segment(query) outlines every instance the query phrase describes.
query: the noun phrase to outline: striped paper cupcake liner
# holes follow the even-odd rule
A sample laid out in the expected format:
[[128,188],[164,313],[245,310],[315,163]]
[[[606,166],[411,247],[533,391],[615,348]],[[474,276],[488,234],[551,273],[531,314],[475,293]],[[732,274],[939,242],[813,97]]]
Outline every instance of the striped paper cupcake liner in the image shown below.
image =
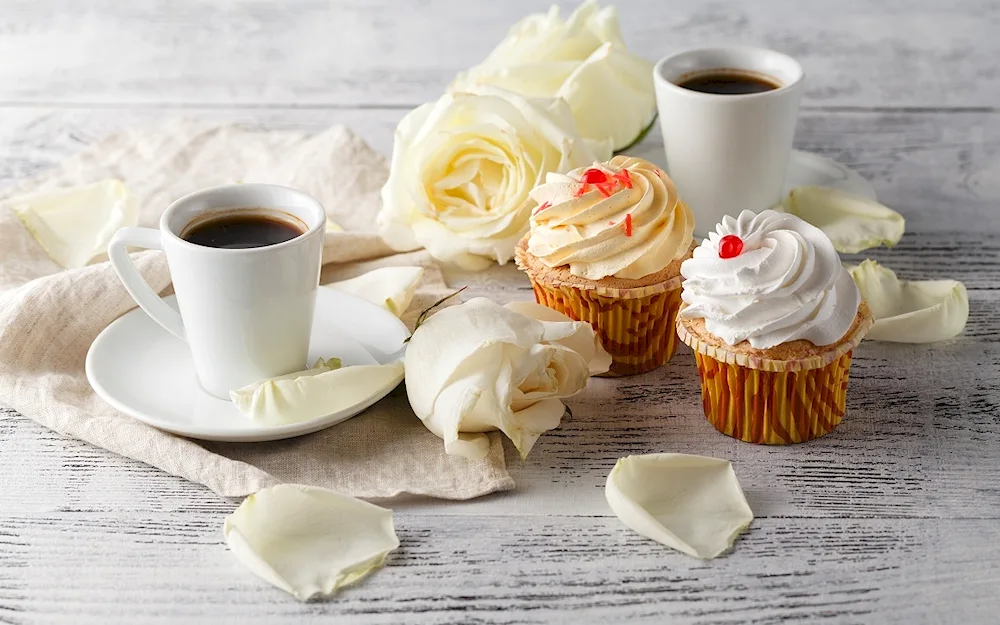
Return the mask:
[[849,351],[827,365],[816,369],[784,372],[766,371],[725,363],[700,353],[695,353],[700,378],[704,412],[709,422],[723,434],[748,442],[762,444],[786,444],[804,442],[826,434],[835,428],[844,416],[852,351]]
[[568,286],[552,286],[538,282],[532,278],[532,286],[538,303],[563,313],[576,320],[588,322],[594,327],[604,347],[612,355],[612,364],[607,376],[622,376],[638,374],[654,369],[666,363],[676,351],[678,342],[675,327],[676,315],[681,303],[681,287],[635,298],[610,297]]
[[704,412],[709,422],[722,433],[747,442],[765,444],[786,444],[804,442],[826,434],[835,428],[844,417],[849,373],[853,349],[857,346],[875,321],[866,303],[862,302],[855,322],[847,338],[827,348],[817,348],[817,353],[793,359],[767,358],[758,351],[738,351],[710,343],[687,326],[685,319],[677,318],[678,337],[694,350],[700,379]]

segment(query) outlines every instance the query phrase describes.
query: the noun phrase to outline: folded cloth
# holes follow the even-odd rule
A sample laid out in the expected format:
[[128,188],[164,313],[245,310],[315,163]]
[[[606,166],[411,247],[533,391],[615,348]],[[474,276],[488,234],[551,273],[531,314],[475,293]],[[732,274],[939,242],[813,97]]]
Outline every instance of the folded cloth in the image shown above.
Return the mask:
[[[49,257],[3,200],[17,195],[83,184],[109,178],[120,178],[140,200],[139,226],[155,227],[159,216],[171,201],[198,189],[235,182],[265,182],[295,187],[317,198],[344,232],[328,232],[324,252],[323,282],[344,280],[381,266],[426,265],[425,278],[403,320],[412,324],[419,309],[447,293],[442,277],[424,251],[397,255],[374,232],[380,189],[388,174],[385,160],[342,125],[317,134],[223,126],[179,120],[155,128],[123,132],[104,139],[54,169],[13,189],[0,190],[0,402],[49,428],[204,485],[223,496],[244,496],[280,482],[321,486],[364,498],[387,498],[406,493],[450,499],[465,499],[512,488],[499,435],[492,433],[489,457],[479,462],[445,454],[439,442],[412,413],[401,387],[359,416],[315,434],[277,442],[228,444],[193,441],[149,427],[104,403],[90,388],[83,367],[90,343],[112,321],[136,306],[107,263],[98,258],[89,266],[65,271]],[[140,252],[133,257],[141,273],[155,290],[169,291],[169,273],[162,252]]]

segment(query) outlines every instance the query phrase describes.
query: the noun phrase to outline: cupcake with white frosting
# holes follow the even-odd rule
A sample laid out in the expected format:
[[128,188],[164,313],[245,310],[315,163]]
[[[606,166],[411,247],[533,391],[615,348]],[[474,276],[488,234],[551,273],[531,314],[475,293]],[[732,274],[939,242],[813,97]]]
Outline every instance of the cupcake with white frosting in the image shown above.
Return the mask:
[[629,375],[651,370],[667,362],[676,350],[675,317],[680,304],[681,263],[692,254],[694,220],[690,209],[679,199],[675,186],[666,174],[652,163],[638,158],[617,155],[611,161],[561,174],[548,174],[545,183],[530,191],[530,232],[518,243],[515,256],[518,266],[530,276],[537,301],[571,317],[592,324],[613,361],[609,375]]
[[727,216],[681,267],[683,277],[682,306],[677,321],[678,336],[694,350],[701,380],[704,411],[709,421],[723,433],[748,442],[774,444],[802,442],[827,434],[843,419],[852,351],[871,327],[874,318],[825,233],[793,215],[766,210],[758,214],[746,210],[736,218]]

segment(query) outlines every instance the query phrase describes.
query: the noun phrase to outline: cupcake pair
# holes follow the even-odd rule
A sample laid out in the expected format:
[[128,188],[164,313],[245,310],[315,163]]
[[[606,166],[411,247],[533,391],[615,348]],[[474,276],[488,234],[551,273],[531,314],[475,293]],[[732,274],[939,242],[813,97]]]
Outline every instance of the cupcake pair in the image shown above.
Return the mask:
[[825,233],[794,216],[769,210],[726,218],[697,248],[692,241],[693,215],[679,198],[671,180],[655,166],[640,159],[618,156],[608,163],[550,177],[530,194],[535,206],[530,231],[517,247],[516,264],[530,276],[537,301],[577,319],[592,323],[613,358],[611,375],[627,375],[651,370],[667,362],[676,350],[678,337],[694,350],[702,385],[703,405],[707,419],[722,432],[748,442],[779,444],[806,441],[831,431],[843,418],[851,352],[872,325],[873,317]]

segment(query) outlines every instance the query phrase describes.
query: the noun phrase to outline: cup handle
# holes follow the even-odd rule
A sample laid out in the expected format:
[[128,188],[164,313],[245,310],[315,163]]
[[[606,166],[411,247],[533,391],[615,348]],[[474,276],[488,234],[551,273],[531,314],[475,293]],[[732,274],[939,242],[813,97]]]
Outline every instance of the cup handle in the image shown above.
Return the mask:
[[169,332],[180,339],[185,340],[185,331],[180,314],[163,301],[151,288],[135,267],[127,251],[129,245],[145,249],[162,250],[161,233],[156,229],[133,227],[125,227],[118,230],[112,237],[108,245],[108,256],[111,264],[127,291],[143,311],[156,322]]

